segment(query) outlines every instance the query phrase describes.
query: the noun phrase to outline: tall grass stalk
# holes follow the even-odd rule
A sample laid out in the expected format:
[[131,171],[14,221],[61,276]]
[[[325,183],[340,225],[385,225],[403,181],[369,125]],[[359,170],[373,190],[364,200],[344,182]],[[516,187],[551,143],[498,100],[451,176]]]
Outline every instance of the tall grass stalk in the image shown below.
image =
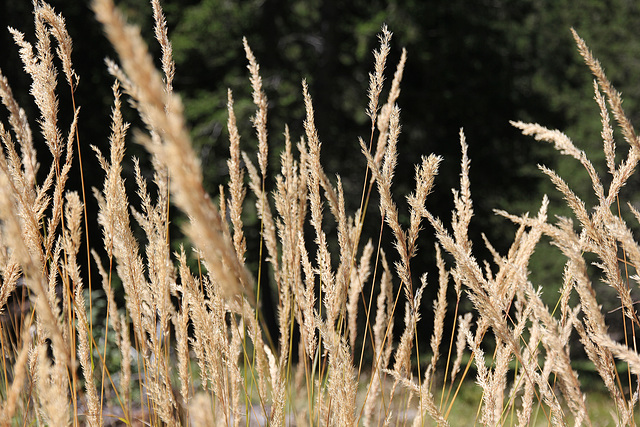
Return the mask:
[[[161,48],[161,70],[157,70],[138,29],[128,23],[112,0],[93,0],[93,10],[119,57],[106,63],[115,80],[108,153],[93,147],[104,174],[101,187],[92,189],[100,209],[96,219],[87,216],[75,90],[79,82],[72,64],[72,47],[64,19],[43,1],[34,2],[35,45],[16,29],[10,29],[31,82],[31,94],[39,112],[38,125],[52,160],[41,175],[30,122],[17,102],[5,77],[0,73],[0,97],[7,112],[0,124],[0,290],[2,369],[0,392],[0,425],[38,424],[55,425],[309,425],[448,425],[462,389],[480,387],[477,421],[484,425],[533,424],[539,411],[550,425],[597,425],[587,402],[588,394],[568,351],[575,335],[609,395],[614,423],[635,426],[640,363],[634,332],[640,325],[631,294],[640,247],[622,216],[621,193],[640,160],[640,141],[622,106],[621,98],[582,39],[573,31],[579,51],[595,77],[594,92],[601,113],[603,149],[610,178],[605,186],[588,157],[564,133],[536,124],[512,122],[513,126],[580,162],[589,175],[598,203],[589,208],[554,170],[539,166],[564,197],[575,218],[548,219],[549,200],[545,197],[536,216],[496,212],[517,227],[509,252],[501,254],[484,238],[492,260],[477,260],[468,232],[474,214],[470,188],[468,142],[460,129],[461,161],[460,188],[453,191],[454,208],[449,226],[430,211],[428,196],[434,189],[441,157],[429,154],[417,160],[414,191],[406,197],[409,212],[400,212],[392,189],[401,135],[400,87],[408,52],[403,50],[384,104],[386,64],[393,34],[383,26],[371,74],[366,111],[372,125],[367,139],[358,141],[366,163],[359,210],[347,213],[342,179],[327,176],[322,165],[321,132],[316,128],[311,89],[302,81],[305,114],[304,133],[297,144],[286,127],[279,174],[269,177],[267,107],[258,60],[243,40],[256,111],[252,119],[258,146],[242,152],[233,95],[228,91],[229,183],[220,189],[219,204],[204,190],[202,166],[191,143],[180,98],[173,88],[175,67],[164,13],[158,0],[152,0],[155,37]],[[545,235],[566,259],[558,306],[550,310],[529,277],[529,260]],[[434,230],[438,288],[430,344],[419,342],[423,291],[434,284],[414,262],[418,239],[427,221]],[[148,150],[154,170],[151,183],[142,173],[137,159],[125,159],[125,148],[131,138],[121,110],[122,95],[128,97],[146,127],[132,136]],[[625,335],[621,343],[609,335],[595,282],[606,282],[619,296]],[[257,280],[247,266],[244,203],[255,203],[260,222],[260,260]],[[191,246],[176,250],[169,234],[170,206],[176,206],[187,217],[183,230]],[[57,85],[60,65],[69,88],[73,119],[61,124]],[[277,331],[268,331],[260,313],[263,292],[277,295]],[[104,325],[96,322],[91,268],[98,270],[105,301]],[[378,192],[381,227],[378,236],[363,236],[364,226],[375,210],[369,205],[373,191]],[[122,170],[126,162],[134,163],[136,200],[129,200]],[[611,115],[629,147],[626,155],[617,154]],[[81,173],[82,194],[66,189],[69,176]],[[397,254],[385,254],[381,246],[387,227]],[[90,247],[89,227],[102,230],[102,244]],[[406,307],[401,335],[395,336],[398,305]],[[275,289],[264,289],[262,270],[272,271]],[[125,305],[118,306],[114,286],[122,282]],[[472,311],[461,313],[463,297],[471,301]],[[454,323],[448,332],[445,320],[451,306]],[[595,257],[599,273],[594,274],[587,264]],[[335,223],[336,236],[328,236],[328,222]],[[267,180],[274,180],[275,191],[267,193]],[[630,204],[627,209],[640,221],[640,213]],[[455,306],[446,297],[455,291]],[[111,361],[113,348],[121,355]],[[79,253],[84,238],[86,254]]]

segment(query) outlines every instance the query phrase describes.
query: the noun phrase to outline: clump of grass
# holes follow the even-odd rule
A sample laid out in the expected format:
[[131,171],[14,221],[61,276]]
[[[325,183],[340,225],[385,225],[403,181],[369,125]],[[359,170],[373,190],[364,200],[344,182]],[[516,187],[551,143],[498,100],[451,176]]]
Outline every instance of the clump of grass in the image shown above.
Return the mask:
[[[111,0],[95,0],[92,7],[120,58],[106,63],[115,79],[108,154],[94,147],[105,176],[101,188],[92,189],[99,206],[98,218],[86,218],[85,195],[66,190],[68,177],[75,172],[71,160],[80,153],[76,106],[71,124],[58,122],[57,61],[61,62],[71,98],[78,80],[72,66],[71,42],[62,17],[43,1],[33,4],[37,42],[32,46],[18,30],[11,30],[32,83],[31,93],[40,113],[39,126],[52,158],[42,183],[35,178],[39,167],[29,120],[14,98],[7,80],[0,75],[0,95],[7,112],[8,129],[1,121],[0,190],[0,308],[20,322],[2,322],[2,374],[0,424],[97,425],[114,423],[161,425],[311,425],[448,424],[461,387],[475,387],[466,379],[475,365],[476,383],[482,389],[477,421],[485,425],[532,424],[539,413],[551,424],[592,425],[585,393],[568,351],[574,330],[609,393],[615,424],[632,425],[638,400],[639,357],[633,336],[639,320],[630,294],[629,271],[640,262],[640,248],[626,223],[611,210],[640,159],[640,142],[621,106],[621,99],[584,43],[574,32],[579,51],[595,76],[595,97],[601,112],[603,147],[611,180],[606,188],[587,156],[565,135],[536,124],[512,123],[525,134],[553,143],[561,153],[576,158],[588,172],[599,203],[590,209],[553,170],[540,166],[564,196],[576,218],[547,219],[547,198],[534,216],[497,212],[518,226],[509,252],[500,255],[485,238],[493,260],[477,260],[467,231],[473,216],[466,137],[460,130],[461,160],[460,188],[454,191],[454,208],[449,228],[428,209],[441,157],[424,155],[416,166],[414,191],[407,197],[409,223],[404,226],[392,190],[401,130],[398,98],[407,54],[403,50],[385,104],[381,100],[392,33],[383,26],[369,87],[370,136],[359,141],[366,162],[360,210],[346,213],[342,180],[329,178],[322,167],[320,133],[315,127],[312,94],[303,80],[305,135],[295,145],[287,128],[279,175],[268,177],[267,104],[256,59],[245,39],[244,44],[256,108],[257,168],[250,153],[241,152],[232,92],[228,92],[229,184],[220,190],[220,204],[204,191],[201,166],[190,141],[179,96],[172,90],[175,64],[160,2],[152,0],[156,38],[162,49],[162,71],[157,70],[137,29],[128,24]],[[261,222],[261,241],[277,288],[278,320],[277,343],[270,338],[260,317],[261,285],[247,268],[243,213],[249,190]],[[421,298],[429,280],[412,266],[424,221],[435,229],[438,287],[428,365],[416,364],[430,347],[418,340]],[[540,289],[528,280],[528,263],[542,236],[548,236],[566,258],[562,293],[556,311],[542,302]],[[133,136],[149,151],[154,169],[153,195],[134,158],[138,202],[128,200],[122,169],[129,128],[120,111],[123,90],[147,127]],[[91,249],[106,300],[104,331],[97,330],[83,290],[87,288],[79,259],[81,243],[88,227],[101,227],[103,242]],[[601,279],[619,294],[626,334],[624,344],[610,338],[594,285]],[[362,236],[371,191],[378,191],[380,216],[391,232],[398,259],[391,268],[377,236]],[[183,229],[193,246],[171,253],[168,229],[171,202],[189,217]],[[630,147],[624,160],[617,162],[610,112]],[[452,283],[456,294],[454,327],[446,333],[447,289]],[[6,302],[26,287],[31,305],[17,314]],[[393,335],[397,304],[405,304],[404,330],[398,338]],[[330,253],[326,222],[336,222],[338,253]],[[112,286],[116,277],[123,283],[126,305],[118,307]],[[594,254],[602,277],[591,277],[584,255]],[[122,353],[117,369],[105,357],[113,345]],[[460,300],[466,295],[474,311],[460,314]],[[277,187],[271,195],[264,190],[266,180],[274,179]],[[132,218],[144,233],[144,241],[136,240]],[[373,354],[371,366],[362,363],[365,348]],[[189,269],[190,256],[202,267],[197,272]],[[364,332],[358,325],[358,315],[365,317]],[[448,333],[452,345],[442,349]],[[569,304],[574,293],[580,304]],[[452,257],[448,266],[443,251]],[[639,221],[640,213],[628,206]]]

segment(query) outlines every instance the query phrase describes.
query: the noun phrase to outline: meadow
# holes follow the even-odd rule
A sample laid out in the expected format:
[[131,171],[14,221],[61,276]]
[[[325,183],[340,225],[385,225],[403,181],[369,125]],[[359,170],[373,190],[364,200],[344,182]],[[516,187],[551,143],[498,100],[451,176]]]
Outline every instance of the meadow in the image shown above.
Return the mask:
[[[607,171],[598,171],[584,152],[565,134],[536,123],[512,122],[523,134],[553,145],[559,154],[573,158],[588,174],[597,204],[589,207],[554,170],[540,166],[572,211],[572,217],[550,217],[546,196],[532,215],[495,211],[515,233],[510,249],[502,254],[487,240],[472,243],[468,233],[474,214],[469,173],[471,166],[464,129],[450,138],[460,141],[460,186],[453,190],[453,212],[447,221],[431,213],[429,194],[439,190],[435,184],[442,158],[436,154],[415,157],[415,189],[408,195],[394,194],[393,185],[402,133],[399,99],[407,53],[403,51],[397,64],[387,64],[393,33],[383,25],[369,78],[367,114],[371,132],[358,141],[365,164],[359,210],[347,212],[342,179],[324,172],[322,157],[322,130],[316,129],[312,96],[305,80],[300,84],[305,107],[303,135],[291,135],[286,127],[278,174],[270,177],[267,106],[259,64],[247,41],[243,40],[253,94],[255,141],[242,143],[253,151],[242,152],[233,92],[227,91],[228,182],[213,195],[204,190],[202,165],[194,149],[180,98],[173,88],[175,66],[165,18],[159,0],[152,0],[155,37],[162,51],[158,70],[137,27],[130,25],[112,0],[94,0],[92,7],[119,59],[105,63],[114,80],[108,152],[82,142],[76,125],[82,117],[73,97],[80,80],[73,67],[72,43],[63,16],[42,0],[34,4],[35,44],[30,43],[18,29],[10,29],[31,84],[30,93],[40,117],[28,118],[0,71],[0,96],[4,107],[0,122],[0,308],[1,312],[0,425],[184,425],[189,426],[232,425],[498,425],[636,425],[640,362],[635,336],[640,324],[631,291],[637,286],[640,248],[624,216],[640,222],[639,208],[625,202],[624,189],[640,160],[640,140],[623,109],[621,97],[586,44],[574,30],[575,43],[594,79],[594,99],[601,113],[602,145]],[[547,241],[560,252],[564,262],[560,293],[550,307],[543,300],[544,286],[530,281],[529,260]],[[67,189],[70,176],[84,175],[82,156],[97,156],[104,178],[99,188]],[[615,292],[623,335],[611,335],[602,308],[601,282]],[[419,339],[425,287],[437,287],[429,343]],[[246,212],[258,213],[260,260],[247,260]],[[277,331],[268,328],[261,313],[265,291],[277,295]],[[125,155],[128,143],[145,147],[154,170],[152,178],[141,171],[140,160]],[[185,244],[176,245],[169,231],[174,208],[179,209]],[[132,129],[122,116],[123,101],[137,110],[145,129]],[[418,252],[433,253],[438,277],[426,277]],[[61,97],[70,97],[75,118],[68,124],[58,117]],[[362,233],[375,215],[382,226],[377,236]],[[434,248],[417,248],[420,234],[434,234]],[[98,217],[87,216],[87,198],[98,200]],[[473,246],[486,245],[492,259],[477,259]],[[49,153],[35,152],[35,131],[44,139]],[[135,170],[135,182],[124,182],[123,165]],[[89,242],[88,229],[101,231],[103,240]],[[268,272],[273,289],[264,289],[263,270]],[[384,252],[382,240],[392,242],[394,254]],[[100,283],[92,283],[90,270],[99,272]]]

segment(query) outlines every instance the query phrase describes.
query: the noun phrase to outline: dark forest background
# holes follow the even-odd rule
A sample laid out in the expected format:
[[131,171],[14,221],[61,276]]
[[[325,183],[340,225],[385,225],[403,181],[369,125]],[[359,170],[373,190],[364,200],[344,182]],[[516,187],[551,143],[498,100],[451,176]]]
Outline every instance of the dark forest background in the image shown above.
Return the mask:
[[[428,208],[447,222],[452,208],[451,188],[458,187],[460,151],[457,132],[464,127],[471,156],[471,187],[476,215],[470,229],[476,257],[490,259],[481,238],[481,232],[503,253],[507,251],[516,227],[492,212],[500,208],[515,214],[537,211],[544,193],[551,197],[551,214],[569,215],[560,196],[537,168],[538,163],[556,169],[588,204],[593,198],[589,180],[576,161],[561,157],[553,148],[523,135],[509,125],[509,120],[531,121],[566,132],[605,175],[601,144],[599,111],[593,99],[592,77],[578,54],[569,30],[572,26],[585,39],[624,98],[627,114],[638,123],[640,92],[640,41],[635,34],[640,26],[640,2],[624,0],[574,2],[567,0],[410,0],[406,1],[164,0],[164,5],[176,62],[175,89],[182,95],[194,142],[202,160],[207,189],[216,196],[218,185],[226,182],[228,148],[226,98],[227,87],[233,89],[244,151],[254,153],[257,145],[250,122],[254,110],[242,42],[245,35],[260,65],[268,102],[272,178],[279,170],[279,151],[284,144],[283,129],[288,123],[294,141],[303,136],[304,111],[300,80],[307,79],[314,102],[325,167],[330,176],[339,173],[345,183],[349,213],[358,208],[366,164],[360,152],[358,136],[368,139],[370,127],[366,114],[368,78],[380,28],[384,22],[394,34],[387,72],[389,84],[403,46],[409,52],[399,101],[403,130],[394,193],[401,212],[407,212],[404,197],[413,190],[413,166],[423,154],[435,153],[444,157],[434,193],[427,200]],[[87,188],[100,186],[103,176],[89,144],[107,149],[112,78],[105,72],[104,57],[115,57],[85,0],[50,0],[50,4],[65,16],[74,43],[73,62],[80,79],[75,101],[81,106],[79,130]],[[36,110],[29,93],[29,81],[6,26],[14,27],[33,39],[32,3],[28,0],[0,0],[0,66],[35,128]],[[549,304],[555,303],[562,280],[562,259],[552,247],[541,247],[531,260],[531,280],[543,289]],[[431,306],[437,288],[432,233],[427,223],[413,269],[416,275],[429,271],[430,285],[424,301],[423,335],[430,336]],[[151,8],[146,0],[123,0],[119,2],[129,19],[139,24],[157,58],[160,50],[154,41]],[[247,222],[251,267],[258,269],[259,224],[249,208]],[[59,86],[61,125],[64,130],[71,121],[70,97],[63,83]],[[380,221],[375,197],[370,204],[366,234],[377,240]],[[636,178],[626,191],[622,204],[640,202]],[[126,154],[145,158],[145,152],[132,142]],[[92,246],[100,248],[101,236],[97,227],[91,231]],[[394,254],[389,230],[383,231],[388,254]],[[89,215],[95,215],[96,203],[87,191]],[[616,298],[605,299],[605,311],[616,308]],[[128,120],[142,127],[130,109]],[[132,184],[132,163],[124,171]],[[610,315],[613,329],[622,316]],[[46,150],[41,149],[41,163],[47,163]],[[71,185],[79,187],[79,173]],[[181,222],[177,212],[173,223]]]

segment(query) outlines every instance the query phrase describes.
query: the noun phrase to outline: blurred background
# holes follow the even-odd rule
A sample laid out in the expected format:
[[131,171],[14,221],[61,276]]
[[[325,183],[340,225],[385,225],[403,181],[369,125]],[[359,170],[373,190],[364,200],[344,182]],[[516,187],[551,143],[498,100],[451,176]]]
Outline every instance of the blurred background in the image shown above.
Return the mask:
[[[394,34],[386,72],[389,85],[403,46],[409,52],[399,101],[403,131],[399,143],[399,161],[393,190],[403,221],[409,220],[405,197],[414,189],[414,166],[422,155],[434,153],[444,157],[434,192],[427,200],[427,208],[448,223],[452,206],[451,188],[457,188],[460,170],[459,128],[465,128],[471,162],[471,187],[475,213],[470,230],[476,258],[491,260],[480,237],[482,232],[502,254],[507,252],[516,227],[492,212],[501,208],[515,214],[538,211],[544,193],[550,195],[551,215],[569,215],[561,197],[535,165],[543,164],[558,171],[589,207],[595,202],[588,177],[576,160],[564,158],[546,144],[521,135],[508,120],[532,121],[564,131],[593,161],[603,180],[608,183],[601,141],[599,110],[593,98],[593,78],[577,52],[570,30],[572,26],[584,38],[624,98],[626,112],[636,124],[639,117],[640,83],[640,2],[626,0],[592,1],[546,0],[410,0],[404,1],[164,0],[164,6],[176,63],[175,89],[181,94],[196,149],[202,160],[207,189],[216,197],[218,185],[226,183],[228,150],[226,88],[233,89],[241,135],[241,148],[255,158],[256,142],[250,120],[254,110],[241,37],[245,36],[258,60],[269,105],[268,119],[272,179],[279,170],[279,153],[284,144],[284,125],[289,125],[294,142],[303,136],[304,111],[300,80],[307,79],[313,99],[325,168],[329,176],[342,175],[350,213],[359,207],[366,164],[360,150],[357,137],[369,138],[370,124],[366,116],[368,76],[373,66],[372,50],[378,47],[377,35],[384,22]],[[75,100],[81,107],[79,130],[87,188],[100,186],[104,177],[88,145],[107,150],[112,79],[105,70],[104,57],[115,57],[85,0],[53,0],[49,3],[65,16],[74,44],[73,62],[80,81]],[[37,111],[29,93],[30,80],[23,70],[16,48],[6,27],[15,27],[33,41],[32,2],[25,0],[0,2],[0,67],[36,130]],[[542,244],[530,263],[532,283],[543,288],[548,305],[555,305],[562,282],[563,261],[554,248]],[[431,333],[431,306],[438,287],[431,226],[425,222],[419,251],[412,268],[416,277],[429,271],[429,286],[423,299],[422,334],[426,339]],[[151,6],[144,0],[117,1],[130,20],[138,24],[157,59],[160,50],[154,40]],[[246,220],[250,267],[258,271],[259,226],[254,211],[248,207]],[[68,129],[72,111],[68,90],[63,80],[59,84],[61,129]],[[365,235],[377,241],[380,224],[376,195],[370,204]],[[623,216],[627,215],[626,203],[639,203],[638,178],[632,178],[621,202]],[[617,308],[617,298],[604,286],[598,285],[604,312]],[[126,155],[141,157],[148,173],[151,168],[143,150],[132,142]],[[620,312],[609,314],[612,334],[622,337]],[[385,229],[382,242],[391,260],[396,260],[390,231]],[[98,228],[91,230],[92,247],[101,247],[101,234]],[[143,127],[131,109],[124,113],[134,127]],[[128,182],[133,183],[132,162],[124,166]],[[95,215],[96,205],[88,190],[89,215]],[[617,133],[619,152],[626,153],[626,144]],[[39,149],[41,164],[48,162],[46,149]],[[329,234],[336,225],[326,219]],[[71,186],[80,186],[78,174]],[[132,186],[130,200],[137,202]],[[274,178],[266,184],[273,190]],[[177,212],[173,223],[181,222]],[[268,312],[268,293],[264,305]]]

